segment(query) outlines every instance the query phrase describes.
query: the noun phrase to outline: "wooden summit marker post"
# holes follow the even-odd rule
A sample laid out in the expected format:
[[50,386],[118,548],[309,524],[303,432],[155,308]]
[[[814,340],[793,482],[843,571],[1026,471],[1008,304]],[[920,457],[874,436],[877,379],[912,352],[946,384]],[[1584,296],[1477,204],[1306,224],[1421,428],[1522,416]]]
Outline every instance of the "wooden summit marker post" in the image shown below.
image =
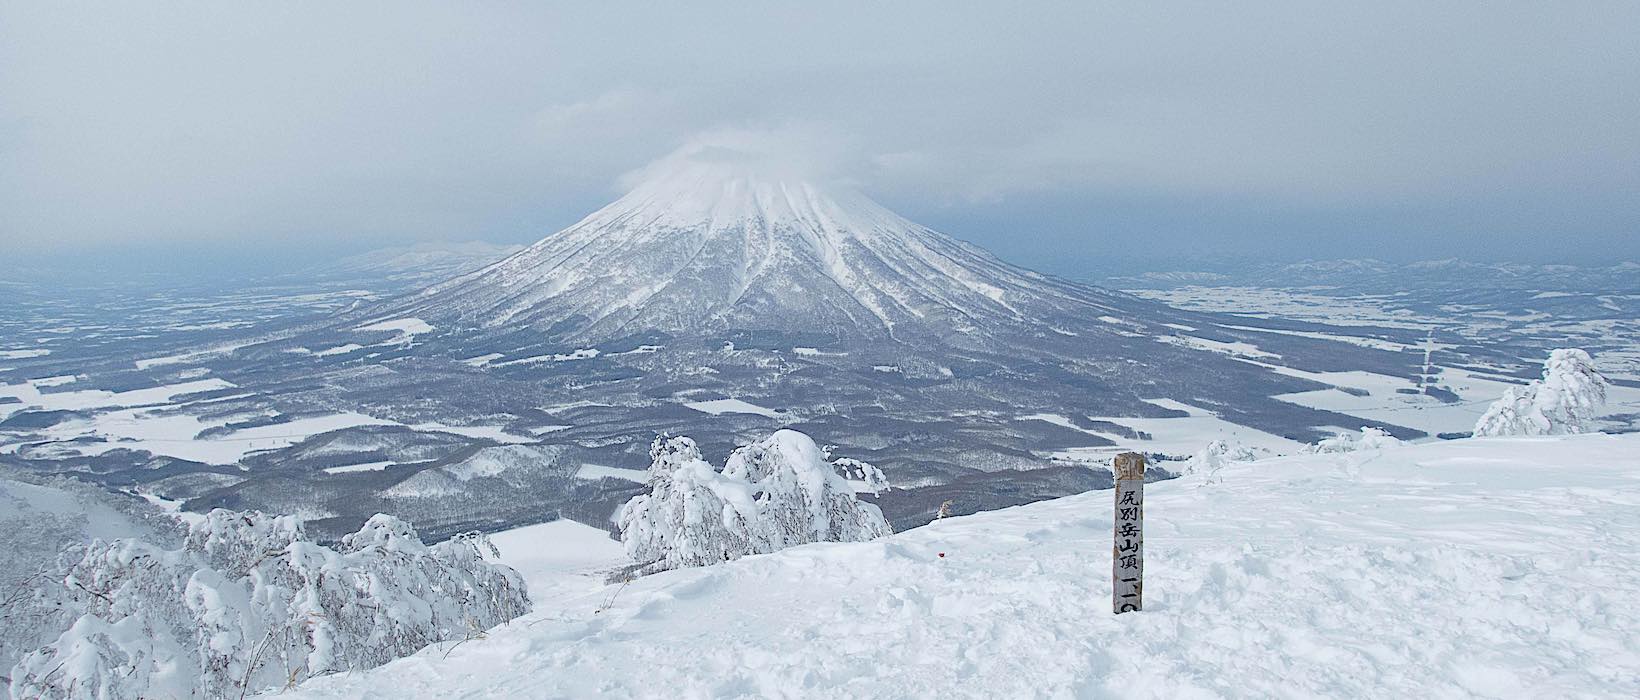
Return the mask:
[[1143,546],[1143,493],[1145,461],[1141,453],[1125,452],[1115,456],[1113,472],[1115,479],[1115,502],[1113,564],[1113,611],[1118,614],[1142,609]]

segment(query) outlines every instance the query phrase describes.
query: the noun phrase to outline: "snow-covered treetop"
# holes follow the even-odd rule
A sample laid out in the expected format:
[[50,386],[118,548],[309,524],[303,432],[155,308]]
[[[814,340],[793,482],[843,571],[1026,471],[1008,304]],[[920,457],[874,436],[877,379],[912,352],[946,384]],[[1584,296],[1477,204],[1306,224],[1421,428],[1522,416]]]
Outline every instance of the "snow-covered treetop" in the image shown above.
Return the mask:
[[652,443],[650,449],[651,464],[649,471],[651,480],[660,479],[669,479],[680,467],[704,460],[695,441],[688,437],[663,435],[656,438]]
[[357,532],[344,536],[338,547],[339,552],[358,552],[373,547],[382,551],[403,553],[413,555],[425,554],[426,548],[412,524],[399,518],[385,514],[375,514]]
[[863,462],[840,466],[828,460],[828,454],[803,433],[785,429],[733,452],[720,473],[702,458],[693,440],[662,435],[652,443],[649,492],[632,498],[617,517],[628,556],[649,571],[718,563],[749,554],[769,552],[793,545],[823,541],[861,541],[889,533],[890,529],[877,506],[857,500],[848,481],[837,470],[856,469],[869,481],[880,481],[880,471]]
[[1520,387],[1512,387],[1477,421],[1474,436],[1577,434],[1594,430],[1593,422],[1607,398],[1608,382],[1595,368],[1592,356],[1580,349],[1557,349],[1552,351],[1544,366],[1542,378]]
[[735,450],[727,460],[723,472],[727,476],[744,479],[756,485],[772,478],[792,477],[796,485],[815,495],[828,486],[846,488],[846,483],[830,468],[820,447],[807,435],[796,430],[782,429],[761,440]]
[[217,508],[190,524],[184,548],[202,554],[209,566],[231,577],[243,576],[258,562],[281,553],[292,543],[308,540],[300,520],[292,516],[276,516],[254,511],[243,512]]
[[1557,349],[1552,351],[1545,364],[1542,376],[1543,390],[1539,392],[1540,402],[1545,412],[1578,419],[1579,423],[1593,417],[1593,413],[1606,403],[1609,384],[1596,368],[1592,357],[1583,349]]

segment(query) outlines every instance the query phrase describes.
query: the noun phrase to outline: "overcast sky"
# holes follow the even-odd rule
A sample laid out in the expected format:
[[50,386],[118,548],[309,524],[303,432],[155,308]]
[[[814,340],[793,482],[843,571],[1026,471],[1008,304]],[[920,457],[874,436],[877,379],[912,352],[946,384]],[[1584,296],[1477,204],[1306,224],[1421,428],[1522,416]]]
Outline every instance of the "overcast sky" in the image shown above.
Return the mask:
[[365,248],[434,240],[534,241],[619,195],[622,177],[704,132],[731,129],[808,133],[837,174],[900,213],[1044,271],[1087,277],[1110,265],[1186,267],[1227,257],[1269,260],[1362,256],[1396,259],[1448,257],[1600,263],[1640,256],[1640,2],[1450,3],[959,4],[718,3],[564,3],[565,7],[499,3],[0,3],[0,255],[21,260],[93,255],[161,266],[199,256],[284,265]]

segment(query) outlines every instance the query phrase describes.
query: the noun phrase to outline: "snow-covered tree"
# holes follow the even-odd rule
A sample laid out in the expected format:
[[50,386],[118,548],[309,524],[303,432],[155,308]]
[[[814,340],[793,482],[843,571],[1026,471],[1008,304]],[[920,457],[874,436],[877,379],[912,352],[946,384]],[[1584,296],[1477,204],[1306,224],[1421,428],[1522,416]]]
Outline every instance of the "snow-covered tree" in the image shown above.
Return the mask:
[[1341,433],[1304,448],[1304,453],[1343,453],[1399,446],[1406,443],[1382,429],[1374,427],[1362,427],[1359,433]]
[[[771,552],[788,546],[821,541],[863,541],[891,532],[877,506],[857,500],[849,484],[834,465],[807,435],[784,429],[763,440],[734,451],[721,473],[704,460],[694,442],[684,437],[660,437],[652,444],[649,492],[632,498],[623,508],[618,520],[627,554],[646,572],[718,563],[748,554]],[[863,462],[851,466],[860,470],[864,481],[872,481]]]
[[333,550],[310,541],[295,518],[216,510],[191,527],[183,547],[172,551],[137,540],[96,541],[65,553],[50,585],[36,591],[37,603],[62,610],[65,627],[53,642],[26,655],[12,670],[11,693],[15,698],[130,697],[223,698],[284,686],[314,675],[376,666],[442,640],[463,639],[529,611],[523,579],[511,569],[487,560],[483,538],[467,535],[433,547],[424,546],[408,523],[380,514]]
[[187,529],[146,501],[67,477],[26,472],[0,465],[0,533],[4,533],[4,544],[0,546],[0,697],[4,697],[11,667],[27,653],[50,642],[73,621],[64,611],[36,598],[35,590],[50,579],[64,548],[90,543],[94,532],[126,532],[152,543],[170,547],[179,546]]
[[821,450],[808,435],[794,430],[780,430],[765,439],[735,450],[725,464],[723,475],[751,483],[756,493],[759,515],[774,549],[819,541],[864,541],[888,534],[890,529],[877,506],[857,500],[846,480],[838,475]]
[[769,550],[759,520],[753,491],[749,483],[722,475],[703,459],[695,442],[687,437],[661,436],[651,444],[648,493],[635,496],[622,508],[618,521],[627,555],[634,561],[644,565],[644,571],[656,571],[682,567],[703,566]]
[[1477,423],[1474,430],[1474,436],[1579,434],[1593,430],[1592,421],[1606,401],[1608,386],[1607,381],[1595,368],[1591,357],[1582,349],[1557,349],[1552,351],[1544,366],[1542,378],[1523,386],[1509,388],[1499,400],[1493,403]]

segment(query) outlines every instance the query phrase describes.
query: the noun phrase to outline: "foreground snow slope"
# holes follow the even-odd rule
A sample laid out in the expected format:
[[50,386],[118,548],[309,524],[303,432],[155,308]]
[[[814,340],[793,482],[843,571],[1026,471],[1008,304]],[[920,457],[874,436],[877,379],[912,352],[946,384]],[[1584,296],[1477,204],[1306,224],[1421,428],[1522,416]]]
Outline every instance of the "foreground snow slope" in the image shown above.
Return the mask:
[[810,545],[714,567],[663,573],[621,587],[556,587],[561,597],[538,600],[535,613],[451,650],[447,644],[366,673],[317,679],[293,693],[303,697],[813,696],[1348,697],[1508,697],[1631,696],[1640,690],[1640,435],[1469,440],[1336,455],[1309,455],[1227,466],[1216,485],[1190,477],[1149,487],[1147,610],[1118,617],[1109,614],[1111,492],[1098,492],[945,521],[869,543]]

